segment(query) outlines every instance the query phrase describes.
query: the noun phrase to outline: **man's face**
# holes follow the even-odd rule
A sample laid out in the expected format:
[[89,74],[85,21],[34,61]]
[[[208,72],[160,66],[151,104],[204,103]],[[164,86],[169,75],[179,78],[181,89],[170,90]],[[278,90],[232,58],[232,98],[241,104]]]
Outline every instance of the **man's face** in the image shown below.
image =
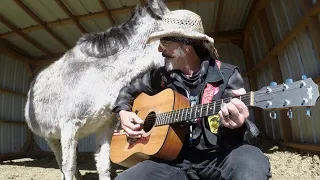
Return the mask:
[[184,44],[171,41],[161,40],[160,39],[160,44],[158,48],[158,51],[162,53],[163,57],[165,57],[165,66],[168,72],[175,69],[178,70],[182,70],[186,68],[188,65],[186,54],[186,52],[184,49]]

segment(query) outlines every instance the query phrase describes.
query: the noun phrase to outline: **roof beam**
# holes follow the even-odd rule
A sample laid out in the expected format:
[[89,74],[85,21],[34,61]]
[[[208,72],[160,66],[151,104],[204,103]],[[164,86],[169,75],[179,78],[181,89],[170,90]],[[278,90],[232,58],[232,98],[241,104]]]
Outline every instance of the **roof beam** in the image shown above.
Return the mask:
[[75,25],[76,23],[76,25],[81,32],[82,33],[87,33],[87,32],[83,26],[82,26],[76,17],[75,17],[64,3],[64,2],[61,1],[63,0],[55,0],[56,2],[60,7],[68,16],[72,21]]
[[309,12],[310,16],[318,16],[316,15],[320,14],[320,1],[318,0],[313,6],[310,10]]
[[103,0],[99,0],[100,5],[104,11],[105,14],[108,18],[114,27],[114,25],[116,25],[115,19],[113,17],[111,13],[107,7],[106,6]]
[[216,22],[214,30],[217,31],[219,30],[219,26],[222,13],[223,3],[224,5],[224,0],[219,0],[219,2],[218,13]]
[[0,14],[0,22],[2,22],[2,23],[13,31],[25,40],[27,41],[40,50],[47,55],[51,55],[52,53],[48,50],[39,44],[39,43],[32,39],[19,29],[14,25],[10,23],[7,19]]
[[67,49],[69,49],[71,48],[62,38],[58,36],[50,29],[49,28],[37,15],[33,12],[20,0],[14,0],[15,3],[26,13],[34,20],[44,29],[53,37],[61,44]]
[[[80,21],[93,19],[106,17],[105,16],[105,12],[103,11],[99,11],[101,12],[96,12],[88,14],[76,16],[73,16],[75,20],[74,20],[70,18],[61,19],[45,23],[48,27],[55,27],[67,24],[71,24],[75,21],[79,22]],[[126,6],[128,7],[124,7],[113,9],[109,9],[110,13],[111,14],[115,15],[116,14],[125,13],[123,12],[128,12],[137,6]],[[43,28],[39,25],[36,25],[32,26],[21,29],[22,32],[26,33],[39,30],[40,29],[42,29]],[[1,34],[0,35],[1,38],[6,38],[12,36],[16,34],[16,32],[12,31],[9,32]],[[168,5],[174,5],[182,3],[182,0],[175,0],[165,3]],[[213,1],[215,0],[187,0],[187,2],[193,3],[200,2],[204,2]]]

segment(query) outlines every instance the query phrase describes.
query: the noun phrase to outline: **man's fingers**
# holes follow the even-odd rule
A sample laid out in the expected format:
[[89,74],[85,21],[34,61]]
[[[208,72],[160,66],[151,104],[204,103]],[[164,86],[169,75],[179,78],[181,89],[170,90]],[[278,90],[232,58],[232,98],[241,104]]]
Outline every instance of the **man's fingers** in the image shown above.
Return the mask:
[[140,138],[142,134],[142,131],[134,131],[129,128],[125,126],[123,128],[125,132],[126,132],[129,137],[136,138]]
[[133,122],[137,123],[138,124],[142,124],[145,122],[141,119],[134,113],[132,116]]
[[246,119],[249,115],[249,111],[247,106],[240,100],[236,98],[233,98],[231,101],[231,102],[238,110],[240,114],[242,114]]

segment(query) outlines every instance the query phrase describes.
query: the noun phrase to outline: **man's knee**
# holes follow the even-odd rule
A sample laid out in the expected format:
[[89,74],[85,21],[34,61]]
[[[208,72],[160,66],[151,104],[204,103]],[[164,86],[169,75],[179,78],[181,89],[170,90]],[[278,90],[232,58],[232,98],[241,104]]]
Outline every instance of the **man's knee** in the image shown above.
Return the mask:
[[249,145],[242,145],[231,152],[228,158],[228,166],[232,166],[231,169],[233,169],[232,173],[233,179],[267,179],[271,176],[270,169],[270,164],[268,158],[263,154],[261,150],[256,147]]
[[150,171],[151,172],[153,171],[153,167],[155,166],[151,165],[155,162],[148,160],[141,162],[130,168],[122,172],[116,176],[115,180],[125,180],[134,179],[135,177],[139,178],[137,177],[141,176],[142,172],[147,173]]

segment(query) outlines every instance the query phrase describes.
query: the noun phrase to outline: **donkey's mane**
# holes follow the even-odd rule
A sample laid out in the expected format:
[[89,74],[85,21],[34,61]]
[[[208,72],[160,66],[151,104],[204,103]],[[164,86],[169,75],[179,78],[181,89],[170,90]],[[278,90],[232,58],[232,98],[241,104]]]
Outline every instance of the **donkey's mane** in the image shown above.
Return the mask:
[[87,56],[99,58],[107,57],[115,54],[125,48],[130,44],[129,39],[135,34],[136,34],[135,30],[138,25],[139,18],[145,16],[148,9],[137,6],[128,21],[120,25],[116,26],[110,28],[104,32],[93,33],[89,33],[83,36],[79,39],[77,43],[80,47],[81,52],[86,54]]

